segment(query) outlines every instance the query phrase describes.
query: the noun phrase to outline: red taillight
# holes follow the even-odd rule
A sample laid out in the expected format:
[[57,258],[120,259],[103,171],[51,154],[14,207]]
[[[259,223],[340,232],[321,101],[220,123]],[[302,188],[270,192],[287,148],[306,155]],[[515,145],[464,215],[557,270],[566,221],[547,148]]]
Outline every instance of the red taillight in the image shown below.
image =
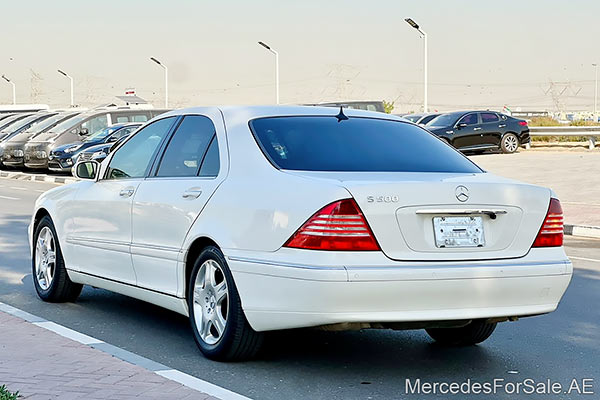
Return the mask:
[[563,211],[559,200],[555,198],[551,198],[549,208],[547,214],[540,230],[532,247],[554,247],[563,245],[564,226],[563,221]]
[[526,126],[529,124],[525,121],[518,121],[518,124],[521,126]]
[[353,199],[345,199],[327,205],[315,214],[286,242],[285,247],[320,250],[356,251],[376,251],[380,249],[359,207]]

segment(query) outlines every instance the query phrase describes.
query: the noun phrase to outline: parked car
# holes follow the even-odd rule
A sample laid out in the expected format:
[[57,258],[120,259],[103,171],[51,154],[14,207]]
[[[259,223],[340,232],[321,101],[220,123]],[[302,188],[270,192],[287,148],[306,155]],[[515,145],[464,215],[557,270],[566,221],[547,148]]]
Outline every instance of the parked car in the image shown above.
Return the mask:
[[420,125],[425,125],[435,118],[441,114],[439,113],[422,113],[418,114],[414,114],[404,115],[403,117],[408,120],[412,122],[416,123]]
[[54,115],[55,113],[43,112],[33,114],[21,119],[16,120],[11,123],[3,128],[0,132],[0,167],[2,164],[2,160],[5,154],[4,149],[5,149],[6,141],[24,131],[30,128],[40,122]]
[[46,119],[24,131],[19,133],[1,144],[4,148],[4,153],[1,158],[2,163],[7,166],[14,167],[24,167],[24,146],[28,141],[45,132],[51,129],[58,124],[76,116],[81,112],[77,111],[64,111]]
[[113,144],[123,136],[127,136],[141,126],[141,123],[122,123],[112,125],[90,135],[81,141],[56,147],[50,151],[48,158],[48,168],[52,171],[63,172],[70,171],[76,160],[80,152],[85,150],[90,147],[105,143],[109,143]]
[[81,151],[76,157],[74,164],[78,162],[93,160],[100,163],[115,149],[123,142],[128,138],[130,134],[126,134],[128,135],[123,136],[115,142],[104,143],[90,147],[85,150]]
[[505,153],[514,153],[520,145],[525,145],[531,141],[527,121],[491,111],[459,111],[438,116],[427,124],[427,128],[432,132],[456,148],[462,151],[481,151],[491,149],[500,149]]
[[9,126],[16,121],[20,120],[29,116],[33,114],[31,113],[20,113],[18,114],[14,114],[10,115],[7,117],[0,120],[0,131],[1,131]]
[[24,163],[26,167],[34,169],[48,169],[48,156],[53,149],[62,145],[79,141],[115,123],[136,122],[144,122],[166,111],[164,110],[143,108],[125,107],[106,107],[82,113],[76,117],[57,125],[53,128],[35,138],[25,145],[24,152]]
[[75,300],[85,284],[125,294],[189,316],[194,338],[201,351],[209,358],[227,360],[252,357],[260,346],[265,331],[305,327],[333,329],[386,328],[394,329],[423,328],[439,343],[469,346],[487,340],[499,322],[555,311],[571,279],[572,266],[563,249],[562,206],[552,190],[499,177],[486,172],[425,129],[394,116],[356,110],[341,110],[322,107],[274,107],[212,107],[184,109],[163,114],[138,130],[100,164],[88,160],[74,166],[79,182],[50,190],[37,199],[29,230],[32,258],[33,283],[40,298],[54,302]]

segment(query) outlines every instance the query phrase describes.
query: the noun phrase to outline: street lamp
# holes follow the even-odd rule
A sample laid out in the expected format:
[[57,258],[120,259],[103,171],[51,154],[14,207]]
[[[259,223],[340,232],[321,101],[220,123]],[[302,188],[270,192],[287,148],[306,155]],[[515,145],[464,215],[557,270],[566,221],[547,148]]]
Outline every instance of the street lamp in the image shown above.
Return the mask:
[[427,47],[427,35],[419,26],[415,21],[410,18],[406,18],[405,20],[410,26],[418,31],[420,35],[424,40],[424,97],[423,104],[424,112],[428,112],[428,65],[427,52],[428,54]]
[[276,80],[276,104],[280,104],[279,77],[279,58],[278,52],[273,49],[262,41],[260,41],[257,43],[266,49],[270,52],[275,55]]
[[150,60],[154,62],[160,66],[164,69],[165,87],[165,108],[168,108],[168,70],[167,66],[161,63],[160,61],[153,57],[150,57]]
[[70,80],[70,106],[73,107],[74,107],[74,101],[73,78],[62,70],[58,69],[57,71],[61,74],[66,77]]
[[598,122],[597,106],[598,86],[598,65],[599,64],[595,63],[591,65],[595,67],[595,85],[594,104],[594,123],[597,124]]
[[2,77],[4,80],[12,85],[13,104],[14,106],[16,103],[16,87],[14,82],[13,82],[8,78],[4,75],[2,75]]

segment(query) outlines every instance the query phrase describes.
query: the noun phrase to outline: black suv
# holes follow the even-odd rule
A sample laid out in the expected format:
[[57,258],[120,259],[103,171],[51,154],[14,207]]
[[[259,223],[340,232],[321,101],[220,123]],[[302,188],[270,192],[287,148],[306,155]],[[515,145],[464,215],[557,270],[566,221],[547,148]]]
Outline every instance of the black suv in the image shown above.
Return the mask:
[[460,111],[440,115],[427,124],[426,128],[461,151],[481,151],[489,149],[500,149],[505,153],[514,153],[520,146],[530,142],[529,128],[526,121],[491,111]]

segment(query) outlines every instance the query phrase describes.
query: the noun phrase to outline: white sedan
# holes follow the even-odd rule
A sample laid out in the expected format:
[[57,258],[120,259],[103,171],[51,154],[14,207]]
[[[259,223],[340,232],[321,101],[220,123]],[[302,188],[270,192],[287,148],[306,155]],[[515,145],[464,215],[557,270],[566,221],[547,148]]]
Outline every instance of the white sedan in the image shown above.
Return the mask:
[[552,190],[491,175],[421,127],[394,116],[355,110],[320,107],[211,107],[179,110],[163,114],[147,123],[100,164],[90,161],[78,164],[74,171],[81,181],[50,190],[38,199],[30,227],[34,284],[39,296],[46,301],[75,301],[84,285],[99,287],[156,304],[189,317],[196,342],[207,358],[226,360],[250,358],[258,351],[265,331],[305,327],[332,329],[425,329],[433,339],[447,345],[472,345],[488,339],[497,323],[555,311],[571,279],[572,266],[563,249],[563,223],[561,205]]

